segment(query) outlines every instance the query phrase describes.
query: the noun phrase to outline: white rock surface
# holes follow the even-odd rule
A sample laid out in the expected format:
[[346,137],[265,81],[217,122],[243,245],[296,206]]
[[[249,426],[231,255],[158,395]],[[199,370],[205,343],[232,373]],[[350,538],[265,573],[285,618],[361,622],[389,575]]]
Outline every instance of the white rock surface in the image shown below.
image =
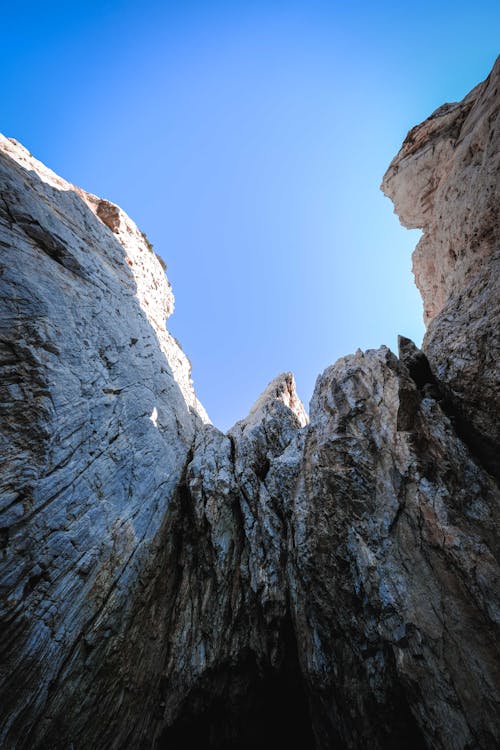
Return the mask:
[[[173,296],[163,269],[133,222],[118,208],[72,187],[30,156],[22,146],[3,137],[0,141],[0,208],[1,288],[0,347],[1,362],[0,525],[2,532],[1,616],[4,648],[2,746],[32,746],[41,740],[48,717],[69,709],[65,693],[57,688],[64,679],[76,696],[79,682],[89,702],[98,701],[105,712],[118,695],[101,687],[97,697],[88,685],[84,666],[92,650],[104,663],[112,646],[111,634],[130,628],[128,606],[145,571],[154,563],[166,515],[175,496],[197,425],[207,420],[190,383],[188,360],[165,328],[165,319],[173,309]],[[98,218],[104,210],[113,217],[113,231]],[[27,710],[37,723],[24,719]],[[87,673],[93,684],[97,676]]]
[[488,78],[476,87],[459,103],[443,105],[429,118],[411,130],[384,177],[382,189],[394,202],[396,211],[405,227],[422,227],[423,235],[413,254],[413,271],[423,299],[425,320],[429,325],[423,346],[435,375],[447,389],[447,396],[456,415],[457,429],[491,473],[500,477],[500,329],[500,59],[498,58]]

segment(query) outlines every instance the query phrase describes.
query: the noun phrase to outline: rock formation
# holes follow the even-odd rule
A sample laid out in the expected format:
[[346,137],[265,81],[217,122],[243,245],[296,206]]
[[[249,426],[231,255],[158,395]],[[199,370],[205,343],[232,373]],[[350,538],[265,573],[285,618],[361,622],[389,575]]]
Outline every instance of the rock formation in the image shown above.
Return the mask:
[[498,636],[499,404],[498,372],[499,128],[499,61],[489,77],[458,104],[446,105],[411,131],[384,178],[383,189],[392,198],[403,223],[425,230],[413,260],[429,326],[422,353],[408,339],[400,338],[399,358],[385,347],[344,357],[318,377],[308,419],[289,373],[271,382],[246,418],[224,434],[210,424],[191,387],[189,362],[163,324],[174,306],[170,285],[146,238],[118,207],[78,189],[51,173],[14,140],[0,138],[1,358],[0,650],[0,745],[15,750],[177,749],[182,747],[251,748],[497,748],[500,741]]
[[450,408],[455,411],[455,427],[480,460],[496,477],[500,479],[500,393],[498,369],[500,302],[500,226],[499,215],[500,181],[499,64],[498,59],[492,73],[459,103],[443,105],[428,119],[411,130],[384,177],[382,189],[393,200],[401,221],[407,228],[423,228],[423,235],[414,253],[413,266],[416,282],[423,297],[425,322],[429,324],[423,347],[433,370],[446,392]]

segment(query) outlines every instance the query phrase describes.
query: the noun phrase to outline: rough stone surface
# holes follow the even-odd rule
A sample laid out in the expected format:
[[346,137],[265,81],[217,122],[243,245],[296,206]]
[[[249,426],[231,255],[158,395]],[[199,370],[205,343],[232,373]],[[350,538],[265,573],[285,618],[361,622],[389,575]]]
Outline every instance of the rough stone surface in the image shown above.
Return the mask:
[[[133,696],[146,678],[155,629],[165,636],[166,624],[157,622],[144,643],[137,643],[159,603],[140,604],[144,586],[161,586],[151,575],[163,558],[162,540],[197,424],[206,418],[192,391],[188,360],[164,327],[174,300],[161,266],[147,247],[141,233],[119,208],[75,189],[38,163],[18,144],[2,137],[0,144],[0,244],[1,252],[0,375],[1,424],[0,461],[2,550],[1,555],[2,747],[37,747],[48,733],[54,744],[60,722],[71,721],[78,737],[79,722],[88,734],[88,747],[97,747],[96,735],[107,737],[102,725],[89,726],[89,715],[116,717],[118,703],[131,706],[130,721],[142,719],[143,709]],[[136,624],[138,606],[149,606]],[[106,226],[100,221],[104,204]]]
[[297,625],[305,671],[313,693],[320,747],[328,748],[336,735],[349,748],[424,747],[440,748],[495,747],[496,687],[499,683],[495,626],[498,622],[497,575],[499,496],[497,484],[473,460],[437,401],[418,390],[407,369],[387,348],[342,358],[319,378],[311,404],[311,423],[306,438],[299,488],[292,509],[298,588],[296,593]]
[[422,228],[423,235],[413,255],[413,271],[424,302],[424,317],[429,326],[423,346],[435,375],[448,390],[449,405],[455,411],[458,428],[478,456],[496,476],[500,478],[500,382],[498,365],[500,349],[500,220],[500,57],[490,75],[459,103],[443,105],[429,118],[411,130],[384,177],[382,189],[393,201],[402,223],[409,228]]
[[[169,685],[165,708],[166,724],[179,723],[163,734],[164,747],[204,744],[210,737],[214,746],[238,747],[239,738],[246,737],[245,747],[271,747],[289,734],[291,741],[304,736],[306,746],[312,742],[305,697],[300,701],[302,687],[291,630],[287,577],[287,544],[290,498],[295,488],[302,455],[302,427],[307,419],[290,374],[283,374],[273,381],[259,398],[247,419],[240,421],[226,436],[210,425],[198,432],[182,492],[185,518],[180,563],[182,570],[171,633],[172,650],[167,668]],[[288,697],[279,707],[274,690]],[[296,716],[289,716],[290,704],[296,704]],[[263,695],[274,702],[266,705]]]
[[425,229],[413,262],[430,325],[423,352],[400,336],[398,358],[385,347],[344,357],[318,377],[308,419],[288,372],[271,381],[249,414],[225,435],[211,425],[193,393],[188,360],[164,326],[174,302],[164,270],[146,238],[120,209],[61,180],[10,139],[0,138],[0,409],[0,588],[0,745],[10,750],[174,750],[189,747],[233,748],[436,748],[440,750],[488,750],[500,745],[498,630],[498,530],[500,501],[496,465],[498,393],[495,389],[498,324],[498,229],[493,212],[498,203],[498,67],[460,104],[446,105],[410,133],[383,182],[405,224]]

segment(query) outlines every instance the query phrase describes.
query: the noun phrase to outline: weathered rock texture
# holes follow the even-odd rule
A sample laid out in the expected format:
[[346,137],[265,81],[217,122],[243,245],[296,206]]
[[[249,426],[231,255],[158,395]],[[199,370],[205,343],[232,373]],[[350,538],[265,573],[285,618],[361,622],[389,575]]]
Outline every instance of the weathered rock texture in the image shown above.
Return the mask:
[[500,741],[498,633],[498,389],[496,381],[498,306],[498,138],[499,64],[488,79],[458,105],[447,105],[410,133],[383,182],[405,224],[425,229],[413,262],[430,324],[423,352],[401,337],[399,358],[385,348],[344,357],[318,377],[308,419],[288,373],[269,384],[248,416],[224,435],[209,423],[191,388],[188,362],[163,325],[174,304],[170,287],[145,237],[117,206],[76,189],[50,172],[13,141],[0,139],[1,353],[1,626],[0,743],[4,748],[79,750],[209,747],[234,748],[496,748]]
[[413,264],[415,279],[423,298],[425,322],[429,324],[423,347],[435,374],[446,389],[451,408],[455,410],[456,426],[470,446],[495,475],[500,479],[500,382],[498,365],[500,305],[500,58],[488,78],[457,104],[445,104],[425,121],[411,130],[384,177],[382,188],[393,200],[402,223],[409,228],[422,228],[423,235],[414,253]]
[[1,351],[1,429],[0,458],[2,553],[1,643],[2,655],[2,747],[57,746],[56,737],[68,737],[60,726],[67,723],[74,738],[85,732],[87,747],[107,746],[114,716],[123,715],[125,737],[128,720],[140,725],[148,705],[158,672],[155,639],[166,640],[168,600],[160,589],[174,585],[171,577],[154,573],[168,563],[175,569],[163,542],[178,500],[178,489],[197,424],[205,418],[190,385],[188,360],[164,328],[174,300],[160,264],[148,249],[142,235],[119,208],[75,189],[31,158],[20,145],[3,138],[0,142]]

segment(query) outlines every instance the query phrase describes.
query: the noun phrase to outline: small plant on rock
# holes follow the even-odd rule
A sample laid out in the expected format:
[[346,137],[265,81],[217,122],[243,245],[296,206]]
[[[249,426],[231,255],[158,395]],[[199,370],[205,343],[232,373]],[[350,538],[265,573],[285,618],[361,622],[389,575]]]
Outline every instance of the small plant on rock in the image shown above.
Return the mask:
[[153,245],[149,240],[145,232],[141,231],[141,234],[150,252],[153,252]]

